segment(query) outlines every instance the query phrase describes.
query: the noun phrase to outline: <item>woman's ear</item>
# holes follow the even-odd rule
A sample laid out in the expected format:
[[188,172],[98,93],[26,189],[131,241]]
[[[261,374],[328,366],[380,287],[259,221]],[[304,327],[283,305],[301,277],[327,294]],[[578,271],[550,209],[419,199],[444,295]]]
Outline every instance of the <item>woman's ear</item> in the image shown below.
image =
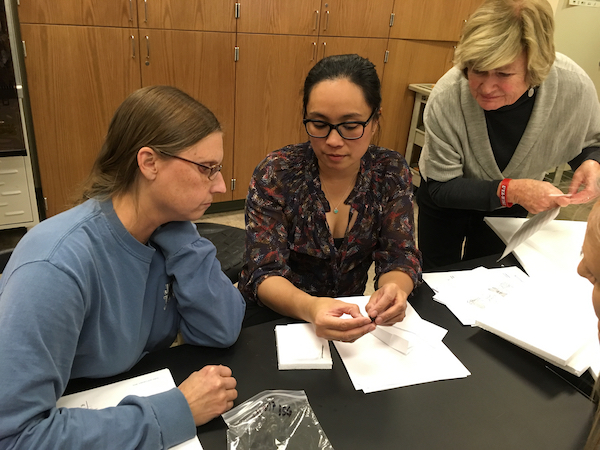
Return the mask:
[[137,154],[137,160],[138,166],[142,175],[148,180],[155,180],[158,170],[158,157],[155,151],[149,147],[142,147]]
[[382,113],[382,107],[380,107],[377,113],[376,118],[373,122],[372,133],[372,135],[376,135],[374,134],[379,130],[381,117]]

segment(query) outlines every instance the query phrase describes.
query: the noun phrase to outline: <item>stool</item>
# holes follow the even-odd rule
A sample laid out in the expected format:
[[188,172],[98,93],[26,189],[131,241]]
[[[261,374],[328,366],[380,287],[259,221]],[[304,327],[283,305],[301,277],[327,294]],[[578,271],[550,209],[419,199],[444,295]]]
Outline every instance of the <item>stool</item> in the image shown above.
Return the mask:
[[234,284],[238,281],[240,272],[242,267],[245,249],[245,230],[238,228],[225,225],[205,222],[196,223],[199,234],[203,237],[211,241],[217,250],[216,256],[221,264],[222,270]]
[[0,250],[0,274],[3,272],[6,265],[11,256],[14,249],[12,248],[8,248],[10,249],[6,249]]

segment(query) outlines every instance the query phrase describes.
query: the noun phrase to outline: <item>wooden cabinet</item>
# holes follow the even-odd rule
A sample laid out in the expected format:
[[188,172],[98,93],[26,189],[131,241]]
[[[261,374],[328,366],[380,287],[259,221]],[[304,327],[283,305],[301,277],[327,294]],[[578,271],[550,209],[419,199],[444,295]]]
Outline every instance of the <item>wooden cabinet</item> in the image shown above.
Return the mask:
[[380,79],[383,77],[384,63],[388,41],[387,39],[365,38],[329,37],[320,37],[317,46],[317,61],[327,56],[351,53],[355,53],[367,58],[375,65]]
[[50,1],[28,0],[20,0],[18,11],[20,23],[56,24],[125,27],[137,27],[137,7],[136,0],[58,0]]
[[27,48],[26,67],[43,193],[48,203],[48,215],[52,215],[67,209],[75,198],[79,186],[86,178],[101,145],[111,117],[116,109],[128,94],[140,86],[139,45],[136,29],[53,25],[21,24],[21,33]]
[[316,60],[315,39],[309,36],[238,34],[239,57],[236,70],[236,87],[234,173],[236,188],[233,192],[233,199],[245,199],[252,172],[257,164],[270,152],[289,144],[305,141],[306,137],[302,122],[302,95],[301,90],[305,77]]
[[306,35],[318,35],[320,19],[321,0],[295,0],[291,1],[271,0],[239,0],[239,17],[237,21],[237,33],[277,34]]
[[[224,134],[224,143],[223,176],[226,181],[233,178],[233,154],[235,82],[235,34],[231,33],[161,30],[140,30],[141,37],[140,53],[142,85],[146,86],[162,84],[175,86],[202,102],[215,114],[221,123]],[[215,195],[215,201],[233,200],[229,184],[227,183],[228,191],[224,194]]]
[[182,30],[221,31],[234,32],[236,27],[235,20],[235,0],[204,0],[200,1],[182,0],[137,0],[139,13],[139,28],[152,28]]
[[447,41],[458,41],[464,24],[466,20],[483,0],[402,0],[395,3],[393,25],[390,29],[390,38],[424,40]]
[[215,197],[216,201],[245,199],[252,171],[268,152],[307,139],[302,123],[302,86],[308,71],[321,58],[335,54],[357,53],[373,61],[382,80],[383,114],[379,144],[404,153],[413,103],[413,94],[407,88],[409,83],[433,83],[450,67],[453,49],[464,20],[482,0],[212,0],[193,1],[171,0],[63,0],[52,2],[21,0],[19,10],[23,38],[27,52],[26,63],[43,193],[47,199],[49,216],[68,208],[80,185],[88,174],[114,111],[126,96],[141,86],[163,84],[177,86],[208,106],[222,122],[224,133],[224,176],[229,192]]
[[320,36],[337,36],[383,38],[388,38],[390,26],[390,21],[394,0],[376,0],[372,1],[358,0],[323,0],[322,5],[320,25]]
[[396,150],[404,154],[410,125],[414,100],[414,93],[407,88],[410,83],[434,83],[448,70],[452,67],[452,60],[454,49],[454,44],[450,42],[416,41],[390,39],[388,61],[386,65],[382,88],[383,103],[382,108],[381,134],[379,144],[385,147]]

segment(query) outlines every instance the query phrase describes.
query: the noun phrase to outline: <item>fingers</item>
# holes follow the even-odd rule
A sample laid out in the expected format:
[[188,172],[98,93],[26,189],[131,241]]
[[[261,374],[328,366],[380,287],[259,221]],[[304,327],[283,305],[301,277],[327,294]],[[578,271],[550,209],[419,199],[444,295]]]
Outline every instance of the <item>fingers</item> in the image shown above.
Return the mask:
[[384,285],[372,295],[365,309],[373,321],[377,325],[391,325],[404,319],[407,307],[406,298],[406,294],[394,283]]
[[570,198],[570,204],[581,204],[586,203],[596,198],[598,195],[594,188],[586,188],[579,192],[574,194]]
[[227,411],[233,407],[233,401],[237,398],[238,394],[236,389],[237,381],[232,376],[231,369],[225,366],[205,366],[199,371],[195,372],[188,377],[179,387],[188,402],[197,426],[201,425],[209,421],[215,417]]
[[[368,323],[364,325],[348,329],[344,329],[321,327],[317,326],[315,327],[317,336],[324,338],[328,340],[333,340],[345,342],[353,342],[366,334],[375,330],[376,326],[367,318],[365,318]],[[348,321],[352,319],[338,319],[341,321]]]

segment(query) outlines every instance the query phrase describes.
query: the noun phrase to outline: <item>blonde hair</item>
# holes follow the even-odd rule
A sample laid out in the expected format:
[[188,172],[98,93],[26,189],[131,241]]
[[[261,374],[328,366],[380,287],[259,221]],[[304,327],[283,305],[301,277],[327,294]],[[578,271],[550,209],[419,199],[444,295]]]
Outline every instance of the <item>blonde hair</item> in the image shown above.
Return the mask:
[[178,154],[214,132],[221,131],[220,124],[212,112],[199,102],[177,88],[169,86],[150,86],[135,91],[118,107],[112,119],[103,145],[94,164],[90,175],[83,188],[83,193],[79,203],[93,197],[103,201],[134,189],[138,174],[137,153],[143,147],[150,147],[155,150],[173,154]]
[[527,56],[527,69],[526,82],[531,86],[538,86],[545,80],[555,59],[554,34],[554,21],[552,8],[547,0],[486,0],[472,15],[465,25],[455,53],[454,64],[461,69],[474,69],[478,71],[488,71],[513,63],[524,50]]

